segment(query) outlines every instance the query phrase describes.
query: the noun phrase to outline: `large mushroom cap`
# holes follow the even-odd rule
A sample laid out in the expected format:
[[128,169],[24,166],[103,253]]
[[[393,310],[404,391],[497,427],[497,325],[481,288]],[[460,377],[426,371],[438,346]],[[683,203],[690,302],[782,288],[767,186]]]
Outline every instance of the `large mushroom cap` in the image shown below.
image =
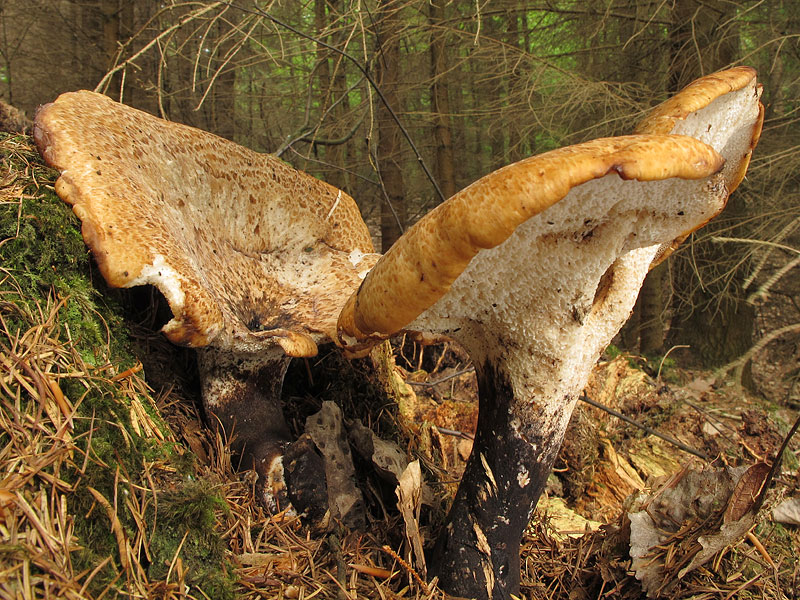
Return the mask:
[[[742,181],[763,124],[763,106],[759,101],[761,90],[753,68],[740,67],[698,79],[672,98],[653,109],[636,129],[637,135],[590,142],[533,157],[491,173],[460,192],[419,221],[377,264],[355,295],[350,298],[339,319],[340,340],[346,343],[389,335],[406,326],[445,295],[474,258],[504,263],[520,259],[505,252],[506,259],[485,251],[499,246],[518,230],[544,236],[548,229],[561,235],[582,231],[581,219],[595,224],[610,217],[595,211],[613,206],[599,182],[617,173],[623,180],[662,181],[641,190],[641,211],[663,211],[663,222],[682,229],[670,240],[661,240],[652,262],[660,261],[693,231],[704,224],[723,208],[702,209],[694,221],[682,207],[694,201],[693,207],[703,206],[700,191],[706,184],[688,186],[678,180],[702,180],[722,168],[717,184],[724,186],[726,198]],[[570,215],[560,230],[552,213]],[[585,205],[569,198],[586,198]],[[520,227],[529,220],[539,224]],[[713,193],[706,198],[714,206]],[[628,188],[639,186],[632,181]]]
[[[631,245],[661,242],[647,235],[653,228],[645,217],[651,214],[664,220],[677,222],[678,234],[695,228],[699,222],[707,221],[723,208],[726,195],[723,183],[705,180],[722,168],[724,159],[706,144],[685,136],[643,135],[601,139],[536,156],[505,167],[477,181],[426,215],[385,254],[344,308],[338,322],[341,335],[362,340],[374,333],[387,336],[401,329],[444,296],[472,261],[492,261],[498,274],[506,263],[523,272],[532,268],[526,265],[539,258],[531,253],[524,256],[500,248],[518,229],[526,238],[556,241],[560,238],[580,240],[598,226],[621,226],[622,219],[645,228],[640,235],[632,231]],[[502,278],[506,274],[465,286],[487,287],[483,304],[493,304],[489,287],[503,287]],[[551,268],[569,268],[567,258]]]
[[353,200],[344,193],[269,156],[260,154],[208,133],[160,119],[115,102],[101,94],[83,91],[64,94],[37,113],[34,138],[47,163],[62,171],[55,188],[82,221],[83,234],[107,282],[114,287],[154,284],[165,296],[175,316],[163,329],[172,342],[197,347],[209,345],[223,349],[248,352],[279,346],[289,356],[315,355],[317,342],[333,335],[337,313],[374,259],[364,257],[373,251],[369,233]]

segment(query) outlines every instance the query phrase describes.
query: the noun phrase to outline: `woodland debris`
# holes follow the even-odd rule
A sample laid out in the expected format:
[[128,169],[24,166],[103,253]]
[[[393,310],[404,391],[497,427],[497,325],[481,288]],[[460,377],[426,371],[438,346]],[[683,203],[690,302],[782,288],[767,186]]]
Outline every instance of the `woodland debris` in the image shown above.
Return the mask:
[[690,463],[665,481],[653,493],[643,493],[630,497],[627,502],[627,515],[630,521],[630,551],[636,576],[649,598],[667,597],[676,582],[690,572],[702,566],[727,547],[735,545],[744,538],[756,522],[758,507],[757,500],[769,472],[769,466],[763,463],[735,468],[712,466],[700,466]]
[[365,521],[363,496],[359,488],[355,485],[356,477],[347,436],[344,430],[341,410],[334,402],[324,401],[320,411],[306,419],[306,433],[312,440],[322,455],[327,486],[328,505],[330,518],[352,528],[363,528]]
[[796,497],[785,499],[772,509],[772,517],[776,522],[788,525],[800,526],[800,498]]
[[418,573],[425,579],[427,570],[424,552],[424,545],[419,526],[420,509],[422,504],[422,475],[419,460],[411,461],[400,477],[396,492],[398,500],[398,508],[403,518],[405,527],[404,531],[407,545],[413,558],[414,565]]

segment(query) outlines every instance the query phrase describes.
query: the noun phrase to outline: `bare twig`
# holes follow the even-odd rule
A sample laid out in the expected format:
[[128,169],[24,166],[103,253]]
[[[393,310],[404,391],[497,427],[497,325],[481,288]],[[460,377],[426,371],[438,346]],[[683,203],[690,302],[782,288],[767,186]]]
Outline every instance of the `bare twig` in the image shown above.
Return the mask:
[[216,2],[209,5],[201,7],[185,16],[177,23],[171,26],[160,33],[149,42],[141,49],[133,55],[107,72],[94,89],[94,91],[100,92],[104,91],[113,75],[124,69],[129,65],[135,65],[134,61],[145,53],[152,47],[157,44],[164,38],[200,16],[217,8],[224,3],[220,2]]
[[474,365],[464,369],[453,373],[433,381],[425,382],[418,382],[407,380],[406,383],[413,386],[424,387],[433,387],[440,384],[460,376],[467,373],[474,371]]
[[656,436],[686,452],[694,455],[706,461],[711,460],[707,455],[687,445],[672,437],[657,431],[619,412],[589,398],[584,392],[578,399],[594,407],[604,411],[632,425],[641,429],[649,434]]
[[[386,99],[382,91],[369,73],[368,69],[357,59],[348,53],[314,36],[308,34],[279,19],[267,12],[257,7],[252,9],[237,6],[238,9],[248,13],[261,15],[281,27],[288,30],[297,35],[315,43],[342,56],[351,62],[363,75],[377,94],[403,135],[413,152],[420,166],[441,200],[446,200],[437,182],[407,130],[403,125],[396,113]],[[228,2],[224,3],[230,6],[235,6]]]

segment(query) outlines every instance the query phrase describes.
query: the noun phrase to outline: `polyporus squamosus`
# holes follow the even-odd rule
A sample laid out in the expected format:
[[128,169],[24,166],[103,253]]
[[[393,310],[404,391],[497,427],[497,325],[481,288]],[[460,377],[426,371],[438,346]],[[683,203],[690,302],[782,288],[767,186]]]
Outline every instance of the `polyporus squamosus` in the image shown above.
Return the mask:
[[653,112],[637,135],[597,140],[533,157],[494,172],[460,192],[422,218],[378,262],[345,307],[339,320],[340,342],[357,349],[403,329],[438,332],[454,338],[467,349],[476,367],[481,405],[474,446],[456,496],[433,553],[432,570],[447,593],[472,598],[506,598],[519,592],[519,542],[551,469],[575,403],[594,363],[629,315],[647,271],[681,241],[723,209],[729,195],[741,181],[760,132],[764,113],[753,69],[739,68],[701,79]]
[[38,112],[33,136],[46,161],[61,172],[55,189],[82,221],[82,233],[106,281],[115,288],[152,284],[165,296],[174,316],[162,329],[172,342],[198,349],[204,406],[234,440],[233,447],[246,467],[254,466],[262,476],[276,475],[276,484],[282,480],[280,454],[291,438],[280,405],[280,393],[289,358],[315,356],[318,343],[332,340],[340,308],[375,261],[371,239],[354,201],[342,192],[268,155],[260,154],[200,130],[159,119],[88,91],[64,94]]

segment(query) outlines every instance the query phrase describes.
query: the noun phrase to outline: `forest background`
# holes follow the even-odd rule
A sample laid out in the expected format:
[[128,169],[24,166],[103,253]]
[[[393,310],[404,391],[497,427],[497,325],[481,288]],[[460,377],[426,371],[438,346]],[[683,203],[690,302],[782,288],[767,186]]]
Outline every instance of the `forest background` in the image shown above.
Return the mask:
[[[617,343],[627,350],[657,355],[674,345],[690,346],[692,357],[709,367],[724,364],[777,339],[787,352],[796,352],[800,331],[799,272],[800,50],[800,5],[790,0],[596,0],[592,1],[524,0],[322,0],[258,2],[235,0],[230,2],[159,0],[4,0],[0,2],[0,97],[30,114],[63,91],[89,88],[163,117],[203,128],[259,151],[270,152],[349,193],[356,199],[380,249],[385,251],[404,229],[442,200],[488,172],[532,154],[598,137],[627,133],[648,109],[697,77],[733,65],[748,64],[758,69],[766,112],[764,132],[746,181],[732,198],[725,212],[648,277],[633,316]],[[768,297],[771,311],[758,310]]]

